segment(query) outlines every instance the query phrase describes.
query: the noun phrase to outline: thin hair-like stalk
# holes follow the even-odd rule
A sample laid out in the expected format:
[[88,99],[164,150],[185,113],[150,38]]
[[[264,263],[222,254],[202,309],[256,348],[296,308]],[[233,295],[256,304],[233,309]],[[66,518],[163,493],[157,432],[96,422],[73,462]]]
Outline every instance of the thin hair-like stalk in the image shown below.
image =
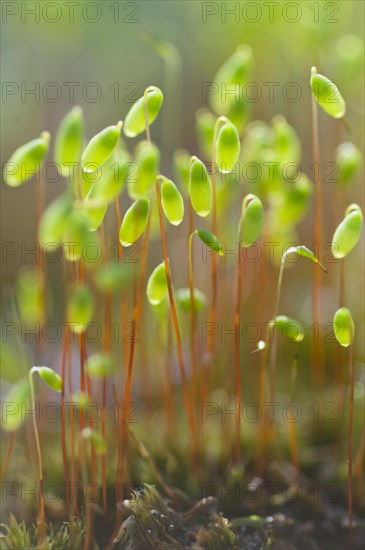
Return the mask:
[[190,342],[191,350],[192,372],[191,393],[193,402],[195,402],[196,395],[198,382],[197,375],[197,355],[195,338],[196,326],[196,311],[194,291],[193,257],[193,238],[197,231],[192,231],[189,236],[188,249],[188,261],[189,281],[190,303]]
[[354,345],[352,342],[349,348],[349,356],[348,360],[349,376],[350,389],[349,406],[349,418],[348,441],[348,511],[349,533],[349,549],[352,545],[352,531],[353,501],[353,449],[353,421],[354,399],[354,390],[355,382],[353,360],[353,349]]

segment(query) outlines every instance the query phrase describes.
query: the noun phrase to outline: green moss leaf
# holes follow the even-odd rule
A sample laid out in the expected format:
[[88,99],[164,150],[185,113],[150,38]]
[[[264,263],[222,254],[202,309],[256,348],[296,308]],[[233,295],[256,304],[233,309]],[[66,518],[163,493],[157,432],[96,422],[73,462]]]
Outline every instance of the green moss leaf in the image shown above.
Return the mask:
[[120,241],[123,246],[127,247],[134,243],[141,235],[145,229],[147,224],[150,204],[148,199],[146,197],[138,198],[127,211],[123,219],[119,234]]
[[190,169],[189,188],[189,194],[192,206],[195,211],[199,216],[204,217],[208,216],[210,214],[212,207],[212,185],[205,166],[197,157],[192,157]]
[[146,290],[148,300],[152,305],[156,305],[162,302],[166,295],[168,290],[167,283],[166,270],[164,261],[153,270],[148,280],[147,287],[147,292]]
[[118,143],[120,136],[120,131],[122,124],[120,121],[117,125],[109,126],[93,137],[88,144],[82,156],[81,163],[83,170],[87,172],[94,172],[100,168],[112,155]]
[[161,182],[161,197],[162,207],[165,215],[169,222],[173,225],[178,226],[182,222],[184,215],[184,203],[183,198],[181,194],[174,183],[170,180],[164,177],[165,176],[160,176]]
[[3,174],[4,182],[11,187],[17,187],[23,184],[36,174],[40,170],[49,149],[50,136],[49,132],[43,132],[40,137],[32,140],[18,148],[12,155],[5,165]]
[[336,85],[323,75],[317,73],[316,67],[312,67],[310,85],[315,99],[327,114],[335,118],[342,118],[346,112],[346,105],[344,100]]
[[337,228],[333,236],[332,243],[332,253],[335,258],[342,258],[348,255],[356,245],[360,238],[362,229],[363,219],[363,215],[360,207],[356,204],[352,204],[346,210],[344,219]]
[[203,229],[198,229],[196,232],[202,242],[212,250],[220,255],[223,255],[222,246],[219,240],[210,231]]
[[83,113],[81,107],[74,107],[62,120],[55,138],[55,151],[54,155],[58,170],[63,177],[68,177],[75,172],[75,167],[80,161],[83,146],[84,136],[84,126]]
[[352,343],[354,336],[355,329],[353,320],[349,308],[343,307],[336,311],[333,321],[334,333],[336,338],[340,345],[344,347],[348,347]]
[[159,112],[163,102],[163,93],[158,87],[150,86],[146,91],[144,96],[142,97],[132,106],[125,119],[123,130],[125,135],[129,137],[134,137],[142,133],[146,129],[145,112],[145,105],[147,101],[148,122],[150,126],[156,118]]

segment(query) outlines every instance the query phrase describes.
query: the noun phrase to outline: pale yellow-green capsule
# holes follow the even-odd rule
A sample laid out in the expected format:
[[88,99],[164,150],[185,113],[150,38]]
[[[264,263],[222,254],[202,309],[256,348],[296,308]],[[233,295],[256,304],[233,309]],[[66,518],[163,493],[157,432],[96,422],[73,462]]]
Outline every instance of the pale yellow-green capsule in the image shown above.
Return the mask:
[[151,125],[156,118],[159,112],[163,102],[163,95],[161,90],[155,86],[151,86],[146,89],[144,96],[142,97],[132,106],[125,119],[123,130],[125,135],[129,137],[134,137],[142,133],[146,128],[146,114],[147,114],[149,126]]
[[199,216],[204,217],[208,216],[210,214],[212,207],[212,185],[205,166],[197,157],[192,157],[190,169],[189,190],[189,194],[192,206],[195,211]]
[[71,330],[77,334],[81,334],[85,329],[92,319],[94,311],[94,302],[91,291],[85,283],[84,285],[75,285],[70,295],[67,312],[67,319],[70,326]]
[[349,309],[344,306],[336,311],[334,316],[333,323],[334,333],[337,340],[341,346],[346,347],[350,346],[353,340],[354,336],[355,328],[351,313]]
[[115,366],[114,360],[111,355],[107,354],[103,354],[94,354],[89,357],[86,363],[86,370],[90,376],[97,378],[104,378],[108,376],[113,373]]
[[61,376],[52,369],[51,368],[42,366],[43,367],[33,367],[33,372],[37,372],[42,379],[50,388],[55,390],[61,393],[63,384]]
[[167,283],[166,270],[164,261],[153,270],[148,280],[146,293],[149,302],[153,305],[157,305],[161,303],[165,297],[167,293],[168,289]]
[[346,184],[348,183],[355,177],[359,170],[362,162],[362,156],[360,150],[351,142],[345,142],[340,144],[337,148],[335,152],[335,161],[337,165],[338,171],[338,175],[339,183]]
[[54,155],[58,170],[62,176],[67,177],[71,174],[75,174],[75,168],[79,166],[84,140],[84,122],[82,109],[79,107],[74,107],[62,120],[55,139],[55,151]]
[[160,176],[161,184],[161,201],[163,210],[166,217],[171,224],[177,226],[182,222],[184,215],[184,203],[183,198],[176,186],[172,181],[168,179],[163,176]]
[[94,172],[103,166],[103,165],[111,156],[114,152],[120,137],[120,132],[122,125],[120,121],[117,125],[109,126],[93,137],[88,144],[82,156],[81,162],[82,168],[85,172]]
[[206,158],[212,158],[213,144],[215,123],[217,118],[209,109],[205,108],[201,108],[196,112],[195,119],[195,129],[200,150]]
[[278,115],[272,119],[272,125],[274,132],[274,146],[280,162],[284,164],[287,163],[299,163],[301,156],[301,144],[298,136],[293,127],[289,124],[284,116]]
[[236,127],[228,121],[222,125],[219,131],[216,144],[216,158],[219,170],[224,174],[233,170],[238,160],[240,152],[240,139]]
[[103,200],[93,198],[90,190],[83,204],[83,207],[87,213],[89,217],[89,227],[90,231],[94,232],[102,225],[105,215],[107,211],[107,205]]
[[360,207],[356,204],[351,204],[346,210],[344,219],[337,228],[333,236],[332,243],[332,253],[335,258],[343,258],[349,254],[356,245],[360,238],[362,229],[363,219],[363,215]]
[[[191,311],[192,304],[191,303],[190,288],[181,288],[176,291],[175,297],[177,305],[183,312],[188,313]],[[194,308],[196,312],[200,312],[207,304],[207,297],[203,292],[196,288],[195,287],[193,291],[194,303]]]
[[20,147],[15,151],[5,165],[3,174],[4,182],[11,187],[17,187],[23,184],[36,174],[41,168],[49,149],[50,136],[49,132],[45,131],[39,136],[41,137],[32,140]]
[[147,192],[154,184],[160,168],[160,152],[156,145],[147,141],[143,141],[136,147],[135,164],[137,169],[128,179],[128,193],[132,199],[136,199]]
[[122,222],[119,233],[119,240],[124,247],[127,247],[134,243],[142,234],[146,227],[148,220],[150,204],[149,200],[145,197],[141,197],[135,201],[127,211]]
[[297,321],[288,317],[283,315],[279,315],[271,322],[283,335],[285,339],[294,342],[301,342],[304,338],[304,330],[301,324]]
[[337,86],[326,77],[317,73],[316,67],[312,67],[311,72],[310,85],[315,99],[325,112],[329,115],[335,118],[342,118],[346,112],[346,104]]
[[263,228],[264,214],[262,202],[258,197],[252,194],[248,194],[244,199],[242,205],[242,210],[240,222],[241,240],[241,246],[246,248],[252,245],[259,237]]
[[41,219],[39,230],[39,237],[41,246],[44,247],[52,244],[56,245],[61,244],[66,225],[66,221],[72,210],[72,202],[68,195],[60,195],[46,210]]

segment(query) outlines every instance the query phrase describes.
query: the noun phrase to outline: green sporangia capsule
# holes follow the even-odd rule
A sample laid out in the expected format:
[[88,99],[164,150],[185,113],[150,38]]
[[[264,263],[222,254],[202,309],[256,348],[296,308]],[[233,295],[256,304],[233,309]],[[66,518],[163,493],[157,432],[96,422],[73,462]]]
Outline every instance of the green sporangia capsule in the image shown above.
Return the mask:
[[161,201],[163,210],[166,217],[171,224],[177,226],[182,222],[184,215],[184,203],[183,198],[176,186],[172,181],[168,179],[163,176],[159,176],[161,183]]
[[82,438],[83,438],[91,442],[93,446],[98,454],[104,454],[106,450],[105,444],[104,443],[100,435],[96,430],[92,430],[91,428],[87,427],[82,430],[81,434]]
[[191,160],[189,184],[189,194],[192,206],[195,211],[199,216],[204,217],[208,216],[210,214],[212,207],[212,185],[205,166],[195,155]]
[[196,233],[202,242],[212,250],[220,255],[223,255],[222,245],[221,244],[217,237],[213,235],[210,231],[203,229],[197,229]]
[[308,210],[313,192],[313,184],[305,174],[302,174],[298,180],[289,185],[289,189],[283,193],[283,201],[279,204],[277,214],[277,221],[279,225],[290,225],[298,223],[304,217]]
[[112,374],[115,368],[115,364],[112,356],[108,354],[103,354],[94,354],[89,357],[86,363],[86,370],[90,376],[97,378],[104,378]]
[[67,217],[72,212],[72,202],[68,195],[62,195],[53,201],[44,213],[41,219],[39,230],[39,237],[41,246],[44,247],[47,245],[53,244],[57,245],[62,243],[63,235],[65,230]]
[[246,248],[253,244],[259,237],[263,227],[264,215],[262,202],[258,197],[252,194],[248,194],[243,201],[241,217],[240,222],[241,244],[242,247]]
[[34,139],[23,145],[16,150],[5,165],[3,174],[4,182],[11,187],[17,187],[23,184],[36,174],[41,168],[49,149],[50,136],[49,132],[46,131],[41,134],[39,138]]
[[81,334],[91,320],[94,312],[94,302],[92,294],[87,284],[81,285],[76,284],[72,290],[69,299],[67,311],[67,319],[70,324],[71,330],[77,334]]
[[84,139],[84,122],[82,109],[79,107],[74,107],[62,120],[55,138],[55,148],[54,157],[59,172],[62,176],[67,177],[74,173],[75,167],[80,161]]
[[83,208],[76,205],[66,219],[62,240],[64,253],[66,259],[73,262],[82,259],[86,261],[89,259],[86,256],[87,252],[87,248],[89,244],[96,241],[96,237],[94,233],[91,233],[90,227],[91,223],[89,215]]
[[216,160],[220,171],[224,173],[232,171],[234,169],[235,165],[238,160],[240,152],[240,139],[236,127],[228,121],[222,125],[219,131],[216,144]]
[[132,106],[125,118],[123,130],[125,135],[129,137],[134,137],[142,133],[146,128],[146,103],[147,105],[148,122],[150,126],[156,118],[159,112],[163,102],[163,93],[157,86],[151,86],[145,90],[145,94]]
[[50,388],[60,392],[62,391],[62,385],[63,385],[61,376],[52,369],[51,368],[42,366],[43,367],[33,367],[33,372],[37,372],[42,379]]
[[44,303],[45,281],[43,272],[35,266],[28,267],[20,272],[17,278],[16,285],[16,296],[21,318],[26,323],[41,323],[44,319]]
[[312,67],[311,72],[310,85],[316,101],[323,109],[327,114],[335,118],[342,118],[346,112],[346,105],[344,100],[336,85],[326,77],[317,73],[316,67]]
[[120,132],[122,125],[120,121],[117,125],[113,125],[106,128],[92,138],[89,142],[82,156],[81,163],[83,171],[88,172],[94,172],[99,169],[101,169],[103,165],[111,156],[114,152],[120,138]]
[[289,163],[299,163],[301,156],[301,144],[297,134],[292,126],[289,124],[284,116],[278,115],[272,119],[272,125],[274,132],[274,146],[280,162],[284,164]]
[[333,323],[334,333],[337,340],[341,346],[346,347],[350,346],[353,340],[354,336],[355,329],[353,320],[349,308],[343,307],[336,311],[334,316]]
[[122,222],[119,233],[119,238],[122,245],[127,247],[134,243],[141,235],[145,229],[147,224],[149,212],[150,204],[149,200],[145,197],[139,197],[127,211]]
[[164,299],[166,295],[168,290],[167,283],[166,270],[164,261],[153,270],[148,280],[146,293],[149,303],[153,305],[157,305],[161,303]]
[[104,165],[101,176],[93,184],[89,192],[90,197],[104,202],[110,205],[121,192],[125,183],[131,175],[133,171],[133,164],[130,156],[124,149],[118,152],[117,157],[109,159]]
[[107,209],[107,205],[103,200],[93,198],[90,190],[83,203],[83,207],[87,213],[89,217],[89,230],[93,232],[97,230],[101,225],[104,219]]
[[346,210],[344,219],[337,228],[333,236],[332,243],[332,253],[335,258],[344,258],[355,247],[360,238],[362,229],[363,219],[363,215],[360,207],[356,204],[351,204]]
[[[211,84],[211,88],[207,90],[209,102],[212,109],[216,114],[228,116],[231,105],[242,100],[242,91],[243,87],[249,80],[251,76],[253,67],[253,60],[252,51],[250,47],[246,45],[240,45],[237,49],[223,64],[216,74]],[[231,93],[233,89],[236,93]]]
[[304,330],[301,324],[297,321],[288,317],[283,315],[279,315],[271,322],[283,335],[286,340],[294,342],[299,342],[303,340],[304,336]]
[[143,142],[139,143],[136,149],[135,159],[135,163],[137,170],[128,180],[128,193],[132,199],[136,199],[147,192],[154,184],[160,168],[160,153],[158,147],[154,144],[144,140]]
[[132,276],[131,270],[125,262],[111,262],[110,263],[102,265],[95,274],[95,283],[97,287],[101,292],[110,293],[119,291],[124,285],[130,284]]
[[[186,313],[190,313],[192,305],[191,303],[190,288],[181,288],[176,291],[175,297],[177,305],[180,309]],[[207,300],[206,296],[203,292],[196,288],[195,287],[193,291],[194,303],[194,308],[196,312],[200,312],[207,304]]]
[[351,142],[345,142],[340,144],[337,148],[335,152],[335,161],[338,168],[338,177],[340,183],[349,183],[354,177],[359,170],[362,160],[362,156],[360,150]]

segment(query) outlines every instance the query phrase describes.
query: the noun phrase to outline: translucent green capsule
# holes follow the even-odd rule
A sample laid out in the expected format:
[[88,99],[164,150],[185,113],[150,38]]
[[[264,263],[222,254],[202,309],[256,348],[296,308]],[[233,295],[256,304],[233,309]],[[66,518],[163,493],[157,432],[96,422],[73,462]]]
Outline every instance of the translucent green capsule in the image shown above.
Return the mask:
[[160,168],[160,152],[156,145],[147,141],[143,141],[136,147],[135,163],[137,170],[128,181],[128,192],[131,198],[135,199],[146,193],[154,184]]
[[92,186],[90,190],[90,197],[105,202],[107,205],[114,201],[116,197],[118,197],[129,177],[133,177],[133,164],[130,156],[124,149],[118,152],[116,157],[108,160],[102,167],[102,174]]
[[201,108],[196,112],[195,119],[195,128],[200,150],[206,158],[211,158],[213,149],[214,130],[217,117],[210,111],[205,108]]
[[336,311],[334,316],[333,323],[334,333],[337,340],[341,346],[346,347],[350,346],[353,340],[354,336],[355,328],[351,313],[349,309],[344,306]]
[[94,172],[100,168],[112,155],[118,143],[120,136],[120,132],[122,125],[120,121],[117,125],[109,126],[93,137],[88,144],[82,156],[81,161],[82,169],[86,172]]
[[67,319],[70,324],[71,330],[77,334],[81,334],[92,319],[94,311],[94,302],[92,294],[89,288],[86,284],[82,285],[76,284],[72,290],[69,299],[67,313]]
[[192,157],[190,169],[189,188],[189,194],[192,206],[195,211],[199,216],[204,217],[208,216],[210,214],[212,207],[212,185],[205,166],[197,157]]
[[120,228],[119,237],[120,241],[123,246],[127,247],[134,243],[141,235],[145,229],[147,224],[150,204],[148,199],[146,197],[138,198],[127,211],[124,217]]
[[245,99],[241,97],[238,101],[236,101],[231,104],[227,113],[227,116],[232,123],[236,127],[239,134],[242,135],[243,131],[244,130],[249,119],[251,114],[251,110],[250,105]]
[[363,215],[360,207],[355,204],[351,204],[347,209],[343,220],[337,228],[333,236],[332,243],[332,253],[335,258],[342,258],[348,255],[356,245],[360,238],[362,229],[363,219]]
[[317,73],[316,67],[312,67],[311,74],[310,85],[315,99],[327,114],[335,118],[342,118],[346,112],[346,105],[344,100],[336,85],[323,75]]
[[335,152],[335,161],[337,165],[338,169],[338,174],[339,182],[345,184],[349,183],[355,176],[358,172],[360,168],[362,161],[362,156],[360,150],[351,142],[345,142],[340,144],[337,148]]
[[65,258],[69,261],[77,261],[82,258],[85,259],[83,255],[84,250],[90,242],[96,241],[91,237],[90,224],[90,218],[88,213],[81,208],[77,207],[72,210],[72,211],[67,218],[62,239]]
[[285,339],[294,342],[301,342],[304,338],[304,330],[302,326],[299,322],[284,315],[280,315],[275,318],[271,323],[282,333]]
[[61,376],[52,369],[51,368],[42,366],[43,367],[33,367],[33,370],[37,372],[42,379],[50,388],[55,390],[61,393],[63,384]]
[[304,257],[309,259],[315,263],[318,263],[321,268],[325,271],[327,271],[325,269],[319,261],[315,254],[309,248],[304,245],[297,245],[299,246],[294,246],[288,247],[285,251],[282,256],[282,262],[285,262],[290,255],[294,254],[298,256]]
[[293,127],[289,124],[284,116],[278,115],[273,118],[272,125],[274,132],[274,146],[280,162],[284,164],[289,163],[299,163],[301,156],[301,144],[298,136]]
[[179,149],[174,152],[173,162],[174,166],[174,172],[176,179],[182,190],[188,192],[189,177],[190,169],[190,159],[191,157],[187,151],[183,149]]
[[161,303],[164,299],[167,293],[168,289],[167,283],[166,270],[164,261],[153,270],[148,280],[146,293],[149,303],[153,305],[157,305]]
[[55,160],[59,172],[62,176],[67,177],[74,173],[75,165],[79,164],[83,146],[84,138],[84,122],[82,109],[79,107],[74,107],[62,120],[55,139]]
[[165,215],[169,222],[173,225],[178,226],[182,222],[184,215],[184,203],[183,198],[176,186],[172,181],[168,179],[163,176],[160,176],[161,182],[161,197],[162,207]]
[[156,118],[159,112],[163,102],[163,92],[157,87],[151,86],[146,89],[144,96],[142,97],[132,106],[127,115],[124,122],[124,134],[129,137],[134,137],[142,133],[146,128],[146,102],[147,106],[148,122],[150,126]]
[[[29,410],[30,402],[30,387],[28,378],[22,379],[12,385],[11,389],[4,398],[3,403],[7,403],[10,404],[10,411],[8,408],[7,413],[2,414],[2,418],[1,425],[4,430],[8,432],[16,431],[24,422],[24,411]],[[17,368],[15,364],[13,368]]]
[[40,323],[44,320],[44,312],[45,280],[43,272],[38,267],[34,266],[32,267],[27,267],[19,273],[16,283],[16,296],[22,321],[29,324]]
[[119,291],[124,286],[130,284],[132,277],[132,269],[127,263],[121,262],[110,262],[110,263],[102,265],[95,274],[95,283],[97,287],[101,292],[110,293]]
[[[180,309],[186,313],[190,312],[192,307],[191,303],[190,288],[181,288],[176,291],[175,297],[177,305]],[[193,291],[194,303],[194,307],[196,312],[200,312],[207,304],[207,300],[206,296],[203,292],[196,288],[195,287]]]
[[111,355],[103,353],[105,354],[94,354],[89,357],[86,363],[86,370],[90,376],[97,378],[104,378],[108,376],[114,372],[115,368],[115,364],[113,359]]
[[41,246],[44,247],[52,243],[56,245],[62,243],[62,238],[65,230],[67,217],[72,212],[72,202],[68,195],[62,195],[50,204],[42,216],[39,229],[39,237]]
[[91,189],[84,201],[83,206],[89,217],[89,230],[93,232],[97,230],[102,224],[107,210],[107,205],[103,200],[92,198]]
[[264,215],[262,201],[256,196],[252,194],[246,196],[243,202],[240,222],[241,234],[241,246],[246,248],[252,245],[259,237],[263,227]]
[[216,158],[219,170],[224,173],[229,172],[233,170],[238,160],[240,152],[240,139],[236,127],[229,122],[223,124],[219,131],[216,144]]
[[203,229],[197,229],[196,232],[202,242],[211,249],[220,255],[223,255],[222,246],[219,240],[210,231]]
[[41,137],[32,140],[20,147],[15,151],[5,165],[3,174],[4,182],[11,187],[17,187],[23,184],[36,174],[41,168],[49,149],[50,136],[49,132],[45,131],[39,136]]
[[[228,116],[229,110],[232,104],[241,100],[243,87],[249,80],[252,75],[253,63],[253,57],[251,48],[246,45],[240,45],[237,49],[225,62],[218,71],[215,76],[208,92],[208,99],[211,107],[214,112],[220,115],[224,115]],[[229,93],[233,91],[234,89],[235,93]]]
[[310,204],[313,191],[313,184],[305,174],[301,175],[300,179],[291,184],[288,190],[283,193],[283,199],[278,208],[277,217],[278,224],[292,225],[297,223],[304,218],[309,209]]

